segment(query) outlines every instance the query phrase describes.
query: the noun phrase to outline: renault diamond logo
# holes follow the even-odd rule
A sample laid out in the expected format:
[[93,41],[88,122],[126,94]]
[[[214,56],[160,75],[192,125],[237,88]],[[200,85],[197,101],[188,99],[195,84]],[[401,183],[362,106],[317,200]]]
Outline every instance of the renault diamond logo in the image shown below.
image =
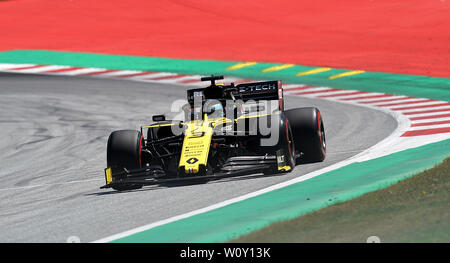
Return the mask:
[[199,160],[196,158],[191,158],[186,161],[186,162],[190,164],[193,164],[197,162]]

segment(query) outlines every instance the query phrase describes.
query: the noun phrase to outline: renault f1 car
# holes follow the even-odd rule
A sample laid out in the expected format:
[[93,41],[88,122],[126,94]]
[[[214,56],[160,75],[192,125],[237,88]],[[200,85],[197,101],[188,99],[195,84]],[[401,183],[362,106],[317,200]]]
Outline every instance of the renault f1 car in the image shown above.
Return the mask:
[[210,81],[210,85],[205,88],[187,90],[187,102],[180,111],[185,120],[166,120],[165,115],[156,115],[152,117],[153,123],[136,130],[118,130],[110,134],[107,145],[107,167],[105,171],[106,184],[100,188],[112,188],[120,191],[140,188],[145,185],[163,184],[173,182],[198,180],[205,181],[229,177],[262,173],[267,174],[291,173],[297,163],[306,162],[319,162],[324,160],[326,153],[326,144],[323,120],[319,109],[312,107],[285,109],[282,85],[280,81],[268,81],[228,85],[216,84],[223,76],[202,77],[201,81]]

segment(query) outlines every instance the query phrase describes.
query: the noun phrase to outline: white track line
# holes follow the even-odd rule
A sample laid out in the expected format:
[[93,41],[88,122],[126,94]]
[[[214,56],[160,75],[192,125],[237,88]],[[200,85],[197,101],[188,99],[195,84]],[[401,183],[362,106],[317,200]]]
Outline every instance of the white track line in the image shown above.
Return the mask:
[[[393,153],[394,147],[392,147],[401,135],[406,131],[409,126],[409,120],[402,115],[401,114],[384,109],[367,105],[356,104],[358,105],[387,113],[394,117],[398,122],[398,127],[385,139],[373,146],[357,155],[319,170],[295,178],[266,188],[237,197],[199,209],[162,220],[155,222],[104,238],[95,241],[92,243],[102,243],[109,242],[135,234],[163,225],[200,214],[226,206],[238,202],[260,195],[297,183],[313,178],[322,174],[342,167],[353,163],[373,159],[371,156],[377,156],[379,157]],[[398,151],[403,150],[400,148],[395,149]],[[356,103],[348,103],[352,105]]]
[[[402,112],[410,112],[417,109],[396,110],[398,108],[438,104],[447,102],[437,101],[433,101],[428,103],[416,103],[401,105],[397,105],[390,107],[378,107],[375,105],[391,104],[391,103],[407,101],[411,99],[419,101],[424,99],[418,98],[406,98],[401,95],[364,99],[364,97],[382,95],[385,93],[370,93],[354,95],[353,94],[341,96],[320,98],[318,97],[325,95],[344,94],[352,92],[357,93],[357,90],[341,90],[337,91],[327,87],[315,87],[302,90],[290,90],[285,91],[285,95],[315,91],[320,91],[316,93],[296,95],[295,96],[316,98],[337,101],[335,102],[357,105],[388,113],[397,120],[398,126],[394,132],[386,138],[380,142],[359,154],[353,157],[314,172],[271,186],[267,188],[225,201],[200,209],[153,223],[102,239],[95,242],[107,242],[158,226],[212,210],[259,195],[297,183],[355,162],[361,162],[391,154],[403,150],[416,147],[450,138],[450,133],[439,134],[411,137],[400,137],[405,131],[412,130],[428,129],[434,127],[449,127],[449,124],[441,124],[413,127],[409,127],[411,123],[424,123],[450,119],[449,117],[414,121],[410,121],[409,117],[418,115],[403,115]],[[143,75],[138,77],[122,78],[135,81],[175,83],[185,79],[193,79],[197,76],[185,76],[177,78],[172,78],[160,80],[149,80],[149,75]],[[10,70],[14,72],[30,73],[53,74],[60,74],[58,73],[40,73],[44,71],[66,68],[68,66],[44,66],[31,69],[19,70]],[[93,75],[91,77],[105,77],[124,76],[138,72],[140,71],[116,71]],[[89,68],[63,72],[67,75],[76,73],[81,74],[106,71],[108,69],[90,69]],[[0,70],[5,71],[11,68],[17,68],[29,66],[34,66],[31,64],[0,64]],[[151,78],[157,78],[167,76],[174,76],[180,74],[160,72],[150,75]],[[223,82],[237,82],[242,81],[242,78],[228,78]],[[385,102],[379,102],[374,105],[361,103],[362,102],[378,101],[379,100],[392,100]],[[304,87],[305,85],[290,84],[285,86],[287,89],[295,87]],[[418,109],[418,112],[440,107],[440,106]],[[179,84],[180,85],[198,85],[204,83],[198,82],[199,83]],[[34,185],[27,188],[37,187],[40,185]],[[352,100],[342,100],[352,98]],[[439,112],[431,114],[438,114]]]
[[[155,222],[104,238],[94,241],[94,243],[100,243],[109,242],[135,234],[163,225],[200,214],[226,206],[238,202],[294,184],[313,178],[322,174],[342,167],[356,162],[360,162],[387,155],[397,151],[400,151],[411,145],[410,141],[403,140],[402,147],[395,147],[400,135],[406,130],[409,125],[409,121],[401,115],[395,112],[388,111],[388,113],[396,118],[399,124],[396,130],[390,135],[380,142],[359,154],[350,158],[327,167],[298,177],[257,191],[253,192],[234,198],[209,206],[186,213]],[[370,106],[360,105],[362,106],[387,112],[387,110]],[[419,145],[424,142],[421,140],[416,140],[412,143],[415,145]],[[448,137],[444,136],[437,136],[439,140],[450,137],[450,134]]]

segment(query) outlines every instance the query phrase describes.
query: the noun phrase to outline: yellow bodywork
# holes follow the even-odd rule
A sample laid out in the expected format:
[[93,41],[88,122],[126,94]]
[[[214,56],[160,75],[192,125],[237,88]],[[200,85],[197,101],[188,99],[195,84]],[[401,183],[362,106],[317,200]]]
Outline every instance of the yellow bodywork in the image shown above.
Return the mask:
[[187,126],[185,132],[181,155],[179,164],[179,168],[184,167],[185,174],[195,174],[199,172],[201,166],[206,167],[208,159],[211,142],[215,126],[227,122],[227,118],[214,118],[210,119],[205,113],[203,120],[194,120],[183,124]]
[[105,176],[106,184],[110,184],[113,181],[111,168],[106,168],[105,171]]
[[278,171],[282,171],[286,172],[292,170],[292,167],[288,165],[284,165],[286,166],[278,166]]
[[[274,114],[262,114],[250,116],[246,115],[241,116],[233,120],[228,119],[224,117],[216,118],[209,118],[207,114],[204,114],[203,120],[194,120],[180,124],[186,126],[181,154],[178,167],[184,169],[185,174],[197,174],[200,170],[201,166],[207,167],[207,163],[211,144],[211,140],[216,126],[227,123],[234,123],[240,119],[255,118]],[[141,128],[150,128],[175,125],[173,124],[154,124],[156,125],[144,126]],[[283,166],[278,169],[287,171],[292,168],[288,166]]]

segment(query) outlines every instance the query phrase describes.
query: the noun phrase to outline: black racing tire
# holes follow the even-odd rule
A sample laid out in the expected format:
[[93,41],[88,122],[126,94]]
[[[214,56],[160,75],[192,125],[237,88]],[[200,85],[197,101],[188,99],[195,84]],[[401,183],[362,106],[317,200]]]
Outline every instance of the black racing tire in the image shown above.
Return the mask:
[[[281,114],[280,113],[278,122],[279,126],[279,130],[278,141],[276,145],[272,148],[271,152],[276,155],[276,151],[282,150],[284,154],[287,158],[285,160],[286,164],[292,168],[288,172],[292,171],[295,167],[296,162],[295,161],[295,142],[292,131],[290,123],[288,119],[285,115]],[[278,164],[263,174],[269,174],[284,173],[287,171],[278,171]]]
[[326,155],[326,141],[322,115],[318,109],[314,107],[308,107],[304,108],[298,108],[287,110],[284,112],[290,123],[293,133],[296,150],[303,153],[297,160],[297,163],[308,162],[320,162],[324,160]]
[[[107,149],[107,166],[111,168],[113,174],[119,172],[123,171],[123,167],[128,170],[140,168],[142,164],[141,161],[141,150],[143,141],[143,137],[141,132],[133,130],[119,130],[111,133],[108,140]],[[111,187],[114,189],[120,191],[138,189],[143,186],[139,184],[122,184]]]

